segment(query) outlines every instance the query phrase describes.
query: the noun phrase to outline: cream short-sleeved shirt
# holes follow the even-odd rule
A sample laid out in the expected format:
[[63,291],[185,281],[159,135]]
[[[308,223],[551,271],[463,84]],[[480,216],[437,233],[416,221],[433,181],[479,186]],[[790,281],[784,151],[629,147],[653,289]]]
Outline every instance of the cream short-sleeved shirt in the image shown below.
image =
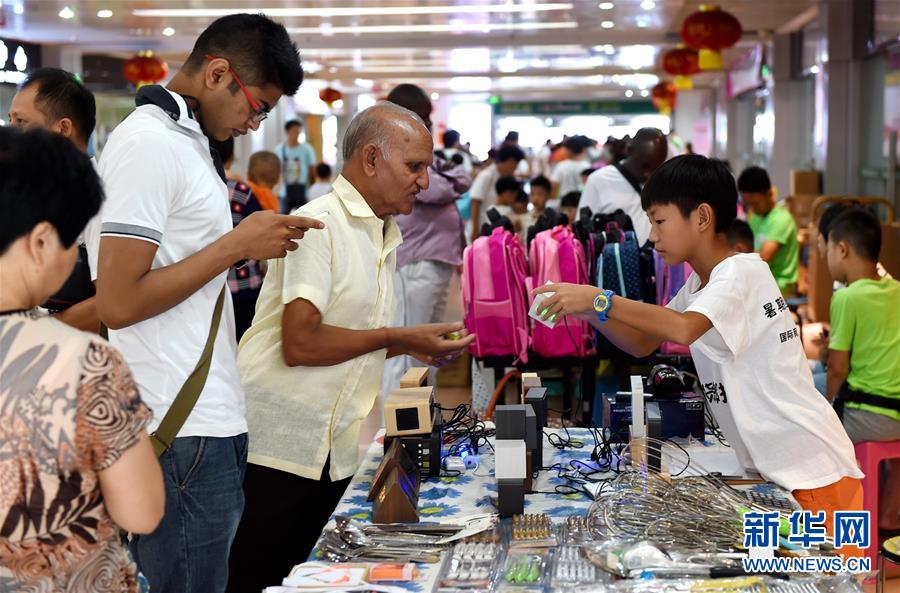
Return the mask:
[[262,287],[253,324],[240,341],[238,362],[246,395],[250,445],[249,462],[319,481],[326,461],[330,457],[330,479],[339,480],[352,476],[357,468],[359,428],[374,404],[380,385],[387,350],[378,350],[337,365],[321,367],[287,367],[282,354],[282,317],[285,306],[297,299],[306,299],[320,311],[323,324],[357,330],[373,329],[391,326],[394,315],[393,279],[396,265],[396,252],[402,237],[393,217],[378,219],[360,193],[342,176],[337,177],[330,193],[301,207],[295,214],[321,219],[327,228],[307,232],[297,251],[290,252],[285,259],[272,261]]

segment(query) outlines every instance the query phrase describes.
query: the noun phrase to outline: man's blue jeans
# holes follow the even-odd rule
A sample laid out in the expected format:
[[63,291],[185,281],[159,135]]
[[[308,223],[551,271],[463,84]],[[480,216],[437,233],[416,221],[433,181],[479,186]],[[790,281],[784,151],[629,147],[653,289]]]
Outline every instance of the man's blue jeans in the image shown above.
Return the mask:
[[165,479],[166,507],[164,519],[152,534],[135,536],[130,545],[140,571],[149,579],[152,593],[222,593],[228,583],[228,563],[229,553],[244,507],[243,481],[246,466],[248,442],[246,433],[232,437],[178,437],[171,448],[159,459]]

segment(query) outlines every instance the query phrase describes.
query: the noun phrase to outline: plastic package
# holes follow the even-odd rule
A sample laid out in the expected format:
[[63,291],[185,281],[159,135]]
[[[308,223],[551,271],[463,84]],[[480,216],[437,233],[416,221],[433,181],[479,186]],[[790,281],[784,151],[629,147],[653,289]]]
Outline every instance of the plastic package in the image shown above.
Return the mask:
[[550,573],[551,585],[554,590],[561,591],[570,590],[574,585],[593,584],[599,581],[611,582],[612,578],[597,568],[584,557],[580,546],[566,545],[556,549],[552,559],[552,567]]
[[548,565],[546,554],[510,552],[507,557],[497,591],[501,593],[508,591],[520,592],[527,591],[542,591],[546,580]]
[[439,593],[454,593],[467,592],[476,593],[489,591],[496,576],[502,549],[501,546],[491,543],[460,543],[455,545],[451,553],[447,555],[441,574]]
[[547,514],[527,514],[513,516],[510,534],[510,549],[518,549],[549,548],[558,545],[557,530]]
[[568,516],[564,525],[561,536],[561,543],[577,545],[593,541],[586,516]]

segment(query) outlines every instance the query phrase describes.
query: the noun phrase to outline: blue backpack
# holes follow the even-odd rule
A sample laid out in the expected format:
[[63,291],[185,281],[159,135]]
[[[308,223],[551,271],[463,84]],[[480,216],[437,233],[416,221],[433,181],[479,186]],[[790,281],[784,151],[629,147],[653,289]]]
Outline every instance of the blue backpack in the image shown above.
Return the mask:
[[606,241],[597,262],[597,286],[609,290],[622,297],[640,301],[644,299],[640,257],[640,249],[633,231],[622,232],[615,223],[609,223],[604,234]]

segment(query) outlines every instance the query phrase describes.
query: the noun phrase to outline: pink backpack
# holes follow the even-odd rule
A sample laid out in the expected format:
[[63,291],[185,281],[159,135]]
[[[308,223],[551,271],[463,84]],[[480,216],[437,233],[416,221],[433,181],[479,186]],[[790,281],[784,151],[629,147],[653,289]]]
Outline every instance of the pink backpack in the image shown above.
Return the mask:
[[[583,244],[577,240],[571,229],[566,226],[557,226],[550,230],[544,231],[536,235],[530,246],[530,265],[533,275],[528,279],[530,288],[541,286],[549,282],[560,282],[580,284],[590,284],[588,273],[588,266]],[[534,321],[532,335],[534,353],[543,357],[554,358],[575,356],[584,358],[592,341],[592,332],[588,323],[570,318],[560,322],[552,329]]]
[[467,330],[476,334],[476,339],[469,348],[470,353],[479,358],[490,356],[514,356],[518,361],[527,362],[529,343],[526,279],[527,273],[524,248],[516,235],[502,228],[495,228],[490,236],[477,238],[474,243],[465,249],[461,286],[464,312],[464,322]]
[[[659,306],[665,306],[674,298],[684,285],[693,271],[690,265],[685,262],[678,265],[667,265],[662,257],[654,249],[654,260],[656,283],[656,301]],[[690,355],[690,351],[688,346],[667,341],[662,343],[660,350],[661,354],[676,355]]]

